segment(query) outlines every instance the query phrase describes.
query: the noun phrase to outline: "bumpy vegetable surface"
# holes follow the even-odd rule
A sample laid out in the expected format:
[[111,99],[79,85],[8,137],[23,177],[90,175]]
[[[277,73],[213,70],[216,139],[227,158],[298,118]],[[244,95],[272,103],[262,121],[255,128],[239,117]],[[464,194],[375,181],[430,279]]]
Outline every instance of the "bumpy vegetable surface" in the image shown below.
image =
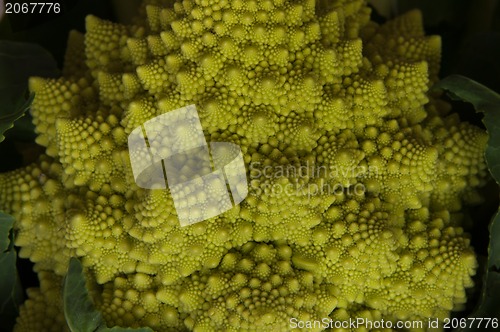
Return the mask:
[[[447,105],[426,93],[437,78],[440,55],[440,37],[424,35],[419,11],[413,11],[381,26],[370,21],[370,10],[362,0],[302,1],[272,0],[184,0],[170,4],[157,0],[146,0],[134,25],[125,26],[88,16],[85,34],[71,32],[63,74],[59,79],[31,78],[30,89],[36,94],[32,109],[39,144],[47,148],[36,164],[0,176],[0,207],[16,217],[16,245],[20,247],[20,256],[32,260],[41,280],[40,290],[30,291],[17,325],[17,331],[60,331],[65,328],[58,290],[71,256],[81,257],[92,284],[90,293],[110,326],[149,326],[158,331],[289,331],[291,318],[304,321],[330,317],[336,320],[363,317],[375,320],[423,320],[446,317],[466,302],[465,289],[473,285],[476,261],[468,236],[460,226],[463,205],[481,200],[476,190],[488,178],[483,156],[487,134],[449,114]],[[219,216],[187,227],[180,227],[169,190],[145,190],[134,183],[127,145],[128,133],[151,118],[190,104],[197,105],[207,141],[233,142],[241,147],[247,168],[249,195],[241,204]],[[176,145],[189,138],[189,132],[180,127]]]

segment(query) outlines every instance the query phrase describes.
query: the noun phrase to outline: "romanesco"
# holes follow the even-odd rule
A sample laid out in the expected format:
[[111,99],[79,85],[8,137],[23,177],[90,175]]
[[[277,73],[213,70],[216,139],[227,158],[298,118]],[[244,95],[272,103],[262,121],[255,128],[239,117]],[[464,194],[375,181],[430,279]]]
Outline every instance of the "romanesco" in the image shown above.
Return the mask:
[[[123,25],[88,16],[85,34],[71,32],[61,79],[30,78],[30,88],[35,94],[32,110],[38,143],[47,149],[38,162],[20,170],[0,174],[0,208],[16,217],[16,243],[21,257],[31,259],[42,283],[39,289],[28,291],[15,331],[61,331],[67,329],[61,311],[60,284],[72,256],[80,257],[90,278],[92,298],[109,326],[150,327],[157,331],[288,331],[290,322],[364,317],[375,320],[423,320],[446,317],[466,302],[465,288],[471,287],[477,263],[467,235],[460,225],[462,205],[480,200],[476,189],[487,181],[487,172],[483,156],[488,134],[450,114],[447,105],[427,93],[430,86],[439,78],[440,37],[424,35],[420,14],[415,10],[382,25],[370,21],[370,9],[363,0],[177,0],[145,0],[133,25]],[[249,196],[239,205],[214,218],[181,228],[169,189],[140,189],[134,181],[126,141],[132,129],[157,116],[191,104],[196,104],[207,141],[231,142],[241,147],[249,181]],[[182,132],[177,140],[189,139],[189,132]]]

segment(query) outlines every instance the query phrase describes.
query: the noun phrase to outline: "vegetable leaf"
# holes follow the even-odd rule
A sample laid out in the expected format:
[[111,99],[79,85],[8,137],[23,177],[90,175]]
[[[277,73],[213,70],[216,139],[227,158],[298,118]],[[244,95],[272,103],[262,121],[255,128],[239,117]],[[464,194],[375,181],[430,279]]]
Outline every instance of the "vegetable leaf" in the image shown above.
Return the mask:
[[16,264],[17,257],[16,252],[13,248],[13,242],[12,229],[14,222],[14,218],[11,216],[0,211],[0,319],[3,323],[3,328],[12,328],[18,314],[19,306],[23,299],[23,293],[17,271]]
[[[489,140],[485,155],[490,172],[497,183],[500,183],[500,95],[480,84],[463,76],[454,75],[446,78],[435,85],[434,89],[441,89],[447,91],[452,98],[472,103],[477,111],[485,114],[483,120],[489,135]],[[498,300],[500,297],[500,209],[489,225],[490,237],[490,242],[488,250],[488,256],[487,269],[486,273],[480,301],[475,311],[470,317],[483,317],[500,318],[500,306],[498,306]],[[461,331],[473,331],[473,329],[461,329]]]
[[0,101],[5,107],[1,113],[6,113],[4,114],[0,114],[0,142],[5,139],[4,133],[9,129],[13,128],[14,122],[24,116],[26,111],[28,110],[34,98],[34,94],[31,94],[29,98],[26,100],[22,97],[17,98],[17,100],[10,103],[7,100],[9,100],[0,94]]
[[10,249],[11,245],[10,244],[10,238],[9,234],[11,229],[12,229],[14,222],[14,218],[11,216],[0,211],[0,252],[3,253],[9,249]]
[[6,41],[0,41],[0,71],[2,74],[0,77],[0,110],[0,142],[4,140],[4,135],[5,131],[13,127],[15,121],[22,117],[31,104],[34,97],[32,94],[26,99],[26,93],[28,85],[28,78],[32,76],[55,77],[59,75],[56,62],[48,52],[38,45],[34,44]]
[[67,274],[64,283],[64,291],[63,295],[64,305],[64,312],[66,320],[71,331],[96,331],[99,326],[103,324],[103,319],[101,313],[95,310],[93,304],[90,299],[85,283],[85,277],[83,273],[83,269],[81,263],[75,258],[71,258]]
[[77,258],[71,258],[67,275],[65,279],[63,296],[64,306],[64,312],[67,323],[71,331],[76,332],[95,332],[93,331],[104,332],[110,331],[117,332],[126,331],[149,332],[153,331],[149,328],[144,328],[136,329],[116,327],[111,328],[107,328],[100,312],[96,310],[90,298],[86,285],[85,277],[81,263]]

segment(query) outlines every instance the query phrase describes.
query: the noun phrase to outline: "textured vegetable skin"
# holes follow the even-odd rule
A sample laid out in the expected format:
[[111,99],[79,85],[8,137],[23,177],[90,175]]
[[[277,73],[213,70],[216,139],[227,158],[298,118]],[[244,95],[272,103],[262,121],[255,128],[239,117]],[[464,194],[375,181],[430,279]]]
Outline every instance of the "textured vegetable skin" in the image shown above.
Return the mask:
[[[461,227],[463,204],[474,204],[482,200],[476,191],[488,178],[483,156],[487,133],[458,119],[443,102],[427,93],[437,78],[440,54],[440,37],[424,35],[419,11],[410,12],[380,26],[370,20],[370,10],[363,1],[185,1],[172,3],[145,1],[134,24],[127,26],[88,16],[85,35],[72,31],[61,79],[31,78],[30,89],[36,95],[32,109],[38,143],[47,149],[38,162],[22,169],[0,175],[0,208],[16,217],[16,241],[20,256],[32,260],[41,281],[40,289],[30,289],[15,330],[45,331],[65,329],[59,290],[70,256],[81,257],[90,280],[92,297],[110,326],[147,326],[159,331],[194,330],[198,331],[289,330],[291,317],[303,321],[365,317],[374,320],[422,320],[447,317],[466,302],[465,289],[471,286],[477,263],[468,236]],[[181,229],[169,190],[147,190],[138,188],[132,176],[127,146],[127,134],[150,118],[190,104],[197,105],[207,140],[232,142],[241,146],[248,172],[249,196],[237,207],[217,217]],[[190,138],[189,131],[179,130],[177,145]],[[282,172],[309,168],[310,172]]]

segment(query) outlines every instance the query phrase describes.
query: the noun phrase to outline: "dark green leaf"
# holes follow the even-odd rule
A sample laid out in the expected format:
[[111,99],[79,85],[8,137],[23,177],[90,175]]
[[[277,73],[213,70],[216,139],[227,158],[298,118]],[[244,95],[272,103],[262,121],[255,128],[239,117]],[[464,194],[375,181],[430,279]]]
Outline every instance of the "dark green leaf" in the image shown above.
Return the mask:
[[0,212],[0,253],[3,253],[9,249],[10,244],[10,240],[9,235],[14,223],[14,218],[11,216],[1,211]]
[[10,310],[9,306],[13,305],[17,309],[22,301],[22,295],[20,299],[20,296],[22,293],[18,287],[20,287],[19,281],[16,269],[16,252],[13,250],[0,254],[0,313],[3,314],[7,311]]
[[[488,280],[486,285],[488,288],[488,282],[490,287],[489,291],[487,292],[488,296],[492,296],[496,294],[497,303],[500,298],[500,231],[500,212],[497,213],[489,227],[490,235],[490,242],[488,254],[488,273],[491,278],[495,280],[495,282]],[[500,318],[500,307],[498,304],[496,309],[498,314],[499,315],[495,316]],[[497,288],[490,288],[494,286]]]
[[15,126],[10,130],[4,133],[6,138],[12,138],[15,140],[25,142],[34,142],[35,138],[36,138],[35,127],[33,123],[33,119],[29,111],[25,111],[23,116],[15,120]]
[[13,127],[13,122],[23,116],[33,100],[33,94],[26,98],[26,93],[28,86],[28,78],[32,76],[55,77],[59,75],[56,62],[48,52],[41,47],[35,44],[23,43],[7,41],[0,41],[0,82],[0,115],[0,143],[4,138],[3,133],[7,130]]
[[88,293],[85,282],[85,278],[82,266],[79,260],[75,258],[71,258],[67,274],[64,283],[64,291],[63,295],[64,307],[64,312],[66,320],[71,331],[77,332],[82,331],[96,331],[100,326],[105,325],[101,313],[96,311]]
[[66,320],[71,331],[76,332],[92,332],[96,331],[100,332],[115,331],[113,332],[128,331],[152,332],[151,328],[144,328],[136,329],[116,327],[111,328],[107,328],[100,312],[95,309],[86,287],[86,283],[82,265],[79,260],[75,258],[71,258],[67,275],[65,279],[63,296],[64,304],[64,312]]
[[9,325],[9,328],[13,326],[18,313],[19,306],[23,300],[23,293],[16,267],[16,263],[17,257],[16,252],[13,248],[12,233],[11,229],[14,223],[14,218],[11,216],[0,211],[0,319],[3,323],[3,326]]
[[0,40],[0,72],[2,72],[2,76],[0,80],[0,91],[7,90],[13,94],[18,95],[22,93],[26,90],[28,82],[27,81],[30,76],[55,77],[59,75],[57,64],[50,54],[40,46],[36,44]]
[[[463,76],[453,75],[444,79],[435,86],[436,89],[441,89],[447,91],[453,98],[472,103],[477,111],[484,113],[483,121],[489,134],[488,144],[485,155],[489,169],[496,182],[500,184],[500,95],[480,84]],[[488,262],[480,301],[475,311],[470,317],[481,317],[500,318],[500,307],[497,302],[500,296],[500,213],[499,211],[489,225],[490,236],[490,240],[488,252]],[[463,329],[460,331],[475,331],[476,329]]]
[[24,116],[25,112],[29,109],[34,97],[34,94],[31,94],[29,98],[26,100],[22,97],[13,102],[9,104],[9,102],[4,98],[0,95],[0,102],[6,107],[1,109],[5,110],[0,112],[0,142],[5,139],[4,134],[8,129],[13,128],[15,121]]

